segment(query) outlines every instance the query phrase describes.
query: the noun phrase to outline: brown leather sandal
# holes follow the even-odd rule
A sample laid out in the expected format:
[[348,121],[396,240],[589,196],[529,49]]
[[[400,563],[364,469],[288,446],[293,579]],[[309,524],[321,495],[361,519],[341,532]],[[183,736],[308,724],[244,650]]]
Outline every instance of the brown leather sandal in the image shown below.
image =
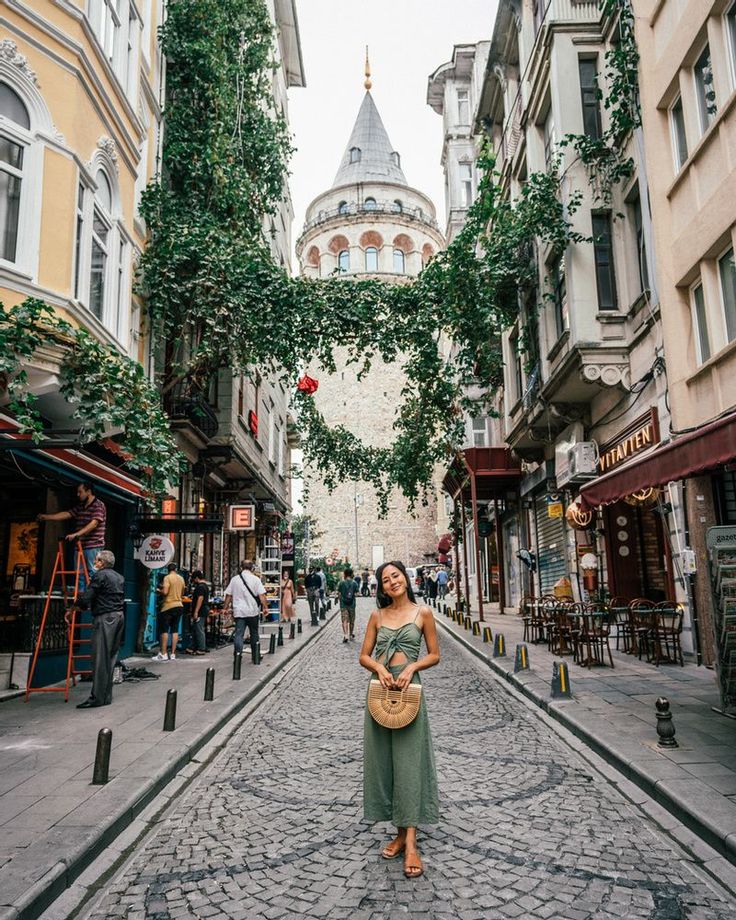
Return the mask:
[[395,840],[383,848],[381,855],[385,859],[393,859],[399,856],[404,851],[405,845],[404,843],[399,843]]
[[423,865],[419,856],[418,852],[416,850],[405,852],[404,861],[404,874],[406,878],[413,879],[419,878],[424,872]]

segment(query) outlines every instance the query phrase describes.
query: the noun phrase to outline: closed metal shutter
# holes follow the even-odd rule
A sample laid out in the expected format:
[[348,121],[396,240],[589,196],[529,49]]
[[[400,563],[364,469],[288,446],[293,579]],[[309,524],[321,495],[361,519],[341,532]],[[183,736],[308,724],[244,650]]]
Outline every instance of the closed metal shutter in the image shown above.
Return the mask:
[[535,508],[538,544],[538,567],[540,584],[542,593],[551,593],[554,585],[559,579],[567,574],[565,560],[565,538],[562,518],[550,518],[548,514],[546,497],[536,498]]

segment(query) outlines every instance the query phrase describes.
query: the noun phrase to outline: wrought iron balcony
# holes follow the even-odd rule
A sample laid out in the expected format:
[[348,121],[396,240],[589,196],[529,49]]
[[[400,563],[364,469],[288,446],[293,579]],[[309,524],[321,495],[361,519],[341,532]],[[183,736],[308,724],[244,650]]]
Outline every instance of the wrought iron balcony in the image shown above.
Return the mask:
[[180,422],[185,421],[195,428],[207,439],[213,438],[217,433],[219,424],[217,414],[208,401],[201,387],[189,381],[183,381],[166,394],[164,401],[165,409],[173,422]]

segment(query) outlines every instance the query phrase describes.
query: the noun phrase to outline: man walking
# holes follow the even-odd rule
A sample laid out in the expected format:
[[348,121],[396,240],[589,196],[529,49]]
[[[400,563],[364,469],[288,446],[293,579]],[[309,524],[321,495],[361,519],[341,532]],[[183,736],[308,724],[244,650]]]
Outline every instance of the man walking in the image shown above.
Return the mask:
[[[177,565],[172,562],[167,565],[168,574],[164,578],[161,586],[158,591],[164,598],[159,614],[160,650],[158,654],[152,657],[154,661],[176,660],[176,651],[178,640],[178,634],[179,622],[184,612],[183,597],[185,586],[185,580],[176,572]],[[167,656],[169,632],[172,636],[171,655]]]
[[446,568],[441,568],[437,573],[438,597],[443,602],[447,594],[447,589],[449,577]]
[[122,575],[114,571],[115,558],[112,552],[103,549],[97,555],[93,564],[94,570],[84,594],[78,600],[77,605],[80,610],[91,610],[93,621],[91,643],[92,688],[89,698],[76,707],[82,709],[109,705],[112,701],[113,671],[124,635],[124,579]]
[[[53,513],[42,513],[37,516],[38,522],[72,520],[74,529],[65,538],[70,544],[80,540],[88,574],[92,575],[94,562],[97,555],[105,546],[106,508],[103,502],[95,496],[93,483],[88,480],[79,484],[76,491],[78,502],[69,510]],[[78,594],[83,593],[87,585],[82,571],[78,586]],[[72,565],[76,568],[76,554]]]
[[191,624],[193,640],[193,648],[187,649],[187,653],[201,656],[206,653],[206,645],[205,626],[209,610],[209,587],[204,578],[204,572],[197,570],[193,574],[194,589],[192,593],[191,614]]
[[256,647],[259,641],[259,628],[260,612],[267,616],[268,608],[265,588],[260,578],[253,574],[253,562],[245,559],[242,572],[232,578],[225,591],[224,614],[228,613],[232,607],[235,624],[234,649],[236,653],[243,653],[245,629],[249,629],[249,638],[253,659],[255,660]]
[[369,570],[365,569],[362,574],[362,581],[361,596],[365,597],[369,596]]
[[344,636],[343,643],[347,643],[350,639],[354,639],[355,617],[357,586],[356,581],[353,576],[353,572],[350,568],[344,569],[343,578],[339,583],[337,590],[339,599],[342,627]]
[[320,614],[327,609],[325,607],[327,595],[327,578],[326,574],[320,566],[317,566],[316,572],[320,580],[319,597],[319,604]]
[[309,572],[305,579],[304,585],[306,590],[309,607],[312,627],[320,625],[318,619],[319,609],[319,592],[321,589],[321,580],[315,567],[310,567]]

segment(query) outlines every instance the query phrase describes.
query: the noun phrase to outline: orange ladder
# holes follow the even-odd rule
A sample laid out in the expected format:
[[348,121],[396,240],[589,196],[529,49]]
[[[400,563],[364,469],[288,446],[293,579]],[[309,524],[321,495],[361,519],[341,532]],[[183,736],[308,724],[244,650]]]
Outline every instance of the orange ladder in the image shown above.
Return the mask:
[[[61,539],[59,544],[46,598],[28,678],[25,698],[27,703],[31,693],[48,692],[63,692],[65,703],[69,698],[69,689],[76,684],[76,677],[91,673],[91,667],[80,668],[75,663],[82,660],[91,663],[91,633],[92,623],[84,623],[80,621],[80,613],[76,606],[79,593],[80,579],[84,574],[85,584],[89,584],[89,575],[81,543],[77,541],[75,549],[75,568],[65,569],[65,540]],[[46,626],[52,600],[59,600],[59,595],[53,593],[58,581],[60,587],[64,610],[64,618],[68,625],[69,650],[67,664],[66,680],[63,686],[32,687],[33,680]],[[71,586],[67,581],[68,576],[75,576]],[[85,637],[83,630],[88,631]]]

